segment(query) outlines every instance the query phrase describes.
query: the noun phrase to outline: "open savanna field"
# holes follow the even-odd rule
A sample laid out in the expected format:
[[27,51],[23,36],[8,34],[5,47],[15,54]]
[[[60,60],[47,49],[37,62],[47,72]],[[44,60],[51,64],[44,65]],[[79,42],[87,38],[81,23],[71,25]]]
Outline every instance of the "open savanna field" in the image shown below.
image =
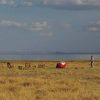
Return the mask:
[[100,100],[100,61],[95,61],[94,64],[94,68],[91,68],[90,66],[90,62],[86,60],[79,60],[75,61],[66,61],[68,67],[64,69],[57,69],[56,67],[57,61],[0,61],[0,100]]

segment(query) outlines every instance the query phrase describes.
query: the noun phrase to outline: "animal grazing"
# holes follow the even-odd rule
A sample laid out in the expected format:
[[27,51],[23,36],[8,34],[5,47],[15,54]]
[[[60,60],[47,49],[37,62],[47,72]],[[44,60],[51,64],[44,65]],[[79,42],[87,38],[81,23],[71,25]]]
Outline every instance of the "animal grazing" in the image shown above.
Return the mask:
[[9,69],[14,67],[13,64],[12,66],[10,62],[7,62],[7,66]]

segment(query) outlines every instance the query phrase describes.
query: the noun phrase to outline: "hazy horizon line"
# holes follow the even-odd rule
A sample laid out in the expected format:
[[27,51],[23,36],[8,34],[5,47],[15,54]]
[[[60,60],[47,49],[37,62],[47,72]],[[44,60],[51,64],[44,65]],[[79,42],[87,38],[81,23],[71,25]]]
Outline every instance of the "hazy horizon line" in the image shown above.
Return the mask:
[[1,56],[3,54],[100,54],[100,52],[95,52],[91,51],[90,53],[90,51],[86,52],[78,51],[73,52],[63,51],[0,51]]

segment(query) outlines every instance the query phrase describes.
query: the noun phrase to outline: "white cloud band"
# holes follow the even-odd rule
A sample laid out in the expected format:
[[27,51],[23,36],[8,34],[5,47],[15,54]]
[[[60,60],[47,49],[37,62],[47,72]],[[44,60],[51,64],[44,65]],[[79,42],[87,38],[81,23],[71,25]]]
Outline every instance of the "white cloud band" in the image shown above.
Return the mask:
[[26,27],[27,25],[27,24],[15,21],[5,20],[1,20],[0,23],[0,27],[20,27],[18,28],[22,27]]
[[18,5],[18,4],[22,6],[28,6],[39,5],[43,5],[49,7],[47,6],[51,7],[60,8],[68,9],[66,8],[73,9],[71,8],[75,9],[73,8],[82,9],[87,9],[85,8],[89,9],[100,8],[100,0],[37,0],[39,1],[35,0],[19,0],[19,2],[16,0],[0,0],[0,4],[5,5]]
[[48,23],[46,21],[40,22],[32,22],[31,25],[28,25],[28,24],[16,21],[8,20],[1,20],[0,23],[0,27],[13,27],[20,28],[24,27],[22,28],[26,27],[30,29],[32,31],[38,31],[47,30],[48,28]]
[[14,5],[15,4],[15,0],[0,0],[0,4],[5,5]]

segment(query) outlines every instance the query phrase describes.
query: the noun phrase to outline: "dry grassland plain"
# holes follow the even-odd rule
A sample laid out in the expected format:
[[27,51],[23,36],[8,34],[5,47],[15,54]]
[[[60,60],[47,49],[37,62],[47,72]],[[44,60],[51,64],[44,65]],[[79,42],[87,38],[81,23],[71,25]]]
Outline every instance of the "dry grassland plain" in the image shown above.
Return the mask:
[[68,67],[67,67],[64,69],[57,69],[56,67],[57,61],[0,61],[0,100],[100,100],[100,61],[95,61],[94,64],[94,68],[91,68],[90,65],[90,61],[86,61],[84,60],[82,61],[66,61]]

